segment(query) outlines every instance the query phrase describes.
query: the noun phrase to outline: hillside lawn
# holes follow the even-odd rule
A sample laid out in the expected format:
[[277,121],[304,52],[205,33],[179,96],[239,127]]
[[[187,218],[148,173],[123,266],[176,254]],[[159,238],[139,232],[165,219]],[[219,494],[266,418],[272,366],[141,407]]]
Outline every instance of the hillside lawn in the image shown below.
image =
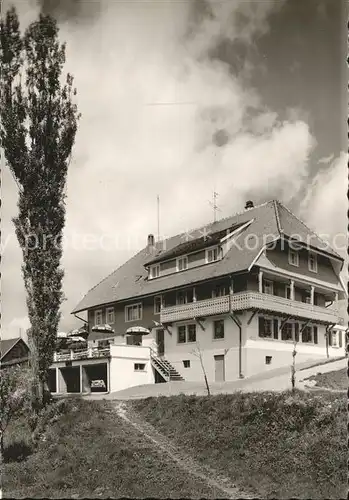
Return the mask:
[[348,369],[341,369],[343,370],[338,370],[325,373],[319,373],[305,379],[307,381],[315,381],[315,387],[321,387],[334,390],[348,390]]
[[[222,395],[208,397],[186,396],[151,398],[125,403],[131,412],[135,412],[198,462],[224,474],[244,491],[253,492],[260,498],[347,498],[346,397],[328,393],[298,393],[294,396],[286,392],[276,394],[262,393]],[[7,459],[3,471],[3,498],[150,498],[223,498],[220,494],[201,480],[183,471],[169,458],[160,454],[153,443],[137,432],[117,415],[111,401],[87,401],[76,397],[52,404],[61,406],[60,413],[51,418],[36,450],[32,450],[25,416],[13,423],[7,438]]]
[[153,398],[131,402],[136,412],[180,447],[186,449],[202,463],[226,474],[239,487],[254,491],[260,498],[291,498],[338,499],[347,497],[347,426],[346,395],[298,392],[294,398],[289,391],[282,393],[259,393],[224,395],[208,397],[185,396]]

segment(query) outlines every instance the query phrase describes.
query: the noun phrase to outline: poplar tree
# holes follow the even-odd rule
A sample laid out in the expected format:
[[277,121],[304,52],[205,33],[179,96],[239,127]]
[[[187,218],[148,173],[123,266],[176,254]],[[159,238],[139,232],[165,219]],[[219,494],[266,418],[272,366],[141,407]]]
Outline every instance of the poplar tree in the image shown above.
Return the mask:
[[0,63],[1,67],[0,84],[0,131],[1,153],[18,187],[18,215],[13,219],[16,235],[23,254],[22,271],[26,293],[28,313],[31,325],[29,336],[33,374],[33,403],[43,404],[45,400],[49,368],[52,362],[60,315],[60,307],[63,299],[62,282],[64,273],[60,263],[62,255],[62,233],[65,222],[65,190],[68,168],[77,130],[79,115],[74,99],[77,90],[73,88],[73,78],[71,74],[62,75],[65,61],[65,44],[61,44],[58,37],[59,30],[56,21],[50,16],[41,14],[22,34],[17,13],[13,6],[0,21]]

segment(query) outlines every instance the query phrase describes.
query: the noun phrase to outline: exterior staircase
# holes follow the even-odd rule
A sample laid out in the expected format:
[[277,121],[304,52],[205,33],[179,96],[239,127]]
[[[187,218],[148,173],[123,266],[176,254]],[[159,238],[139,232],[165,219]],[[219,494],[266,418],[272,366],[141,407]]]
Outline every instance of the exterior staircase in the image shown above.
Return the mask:
[[151,351],[151,363],[154,368],[161,376],[166,382],[173,381],[184,381],[184,378],[180,374],[173,366],[170,362],[163,357],[159,357],[154,351]]

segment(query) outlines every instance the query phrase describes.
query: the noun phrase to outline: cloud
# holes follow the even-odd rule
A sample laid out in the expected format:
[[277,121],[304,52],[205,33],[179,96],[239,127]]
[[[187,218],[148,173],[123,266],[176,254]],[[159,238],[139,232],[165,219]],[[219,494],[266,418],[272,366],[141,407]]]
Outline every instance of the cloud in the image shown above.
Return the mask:
[[[208,203],[214,188],[219,191],[223,217],[242,209],[245,200],[252,194],[256,202],[278,197],[289,203],[298,193],[308,176],[309,156],[315,142],[306,123],[294,117],[282,123],[274,111],[266,108],[255,90],[246,87],[239,78],[232,75],[225,64],[210,57],[210,52],[218,41],[227,38],[253,44],[253,37],[268,30],[268,18],[276,5],[273,1],[253,2],[210,2],[207,11],[198,16],[191,2],[109,2],[100,2],[100,12],[86,25],[86,16],[74,16],[74,23],[61,16],[61,38],[67,42],[67,70],[73,72],[78,90],[78,105],[82,115],[68,177],[66,241],[63,263],[66,272],[64,286],[67,301],[63,303],[64,330],[69,321],[69,313],[88,289],[145,245],[147,235],[157,231],[156,196],[160,195],[161,235],[171,235],[212,220],[212,209]],[[3,275],[7,289],[21,288],[19,250],[9,257],[17,271],[13,279],[5,269]],[[87,249],[81,240],[87,235],[117,241],[106,251],[96,242]],[[15,186],[8,180],[8,196],[7,217],[15,212]],[[215,144],[218,131],[224,131],[224,144]],[[8,302],[7,320],[15,313],[14,306]],[[152,105],[158,103],[173,103],[166,105]]]
[[14,317],[5,328],[2,328],[1,334],[2,338],[12,338],[21,337],[27,341],[27,331],[30,327],[30,322],[28,316],[22,317]]
[[347,178],[347,169],[348,157],[347,153],[342,152],[339,156],[332,161],[330,165],[319,171],[312,180],[308,187],[308,192],[300,206],[300,211],[302,215],[307,221],[308,225],[317,230],[317,232],[327,236],[328,240],[332,242],[334,249],[344,257],[347,258],[347,207],[348,203],[347,194],[347,183],[342,181]]
[[[347,229],[348,225],[347,213],[348,205],[347,193],[348,185],[346,180],[347,176],[348,154],[343,152],[315,176],[309,185],[307,194],[300,206],[300,212],[303,218],[312,229],[317,231],[344,259],[344,264],[342,275],[345,283],[348,283],[348,255],[347,251],[348,241],[348,233]],[[347,309],[347,301],[345,300],[341,305],[341,314],[347,323],[348,318]]]

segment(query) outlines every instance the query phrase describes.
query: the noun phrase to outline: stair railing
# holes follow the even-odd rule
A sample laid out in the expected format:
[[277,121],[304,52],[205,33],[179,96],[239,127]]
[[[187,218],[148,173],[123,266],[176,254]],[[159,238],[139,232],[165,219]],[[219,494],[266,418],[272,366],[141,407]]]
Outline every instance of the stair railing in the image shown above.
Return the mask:
[[162,370],[166,375],[168,379],[167,381],[170,382],[171,375],[170,374],[170,369],[158,356],[156,352],[151,348],[150,347],[151,359],[152,359],[159,365]]

